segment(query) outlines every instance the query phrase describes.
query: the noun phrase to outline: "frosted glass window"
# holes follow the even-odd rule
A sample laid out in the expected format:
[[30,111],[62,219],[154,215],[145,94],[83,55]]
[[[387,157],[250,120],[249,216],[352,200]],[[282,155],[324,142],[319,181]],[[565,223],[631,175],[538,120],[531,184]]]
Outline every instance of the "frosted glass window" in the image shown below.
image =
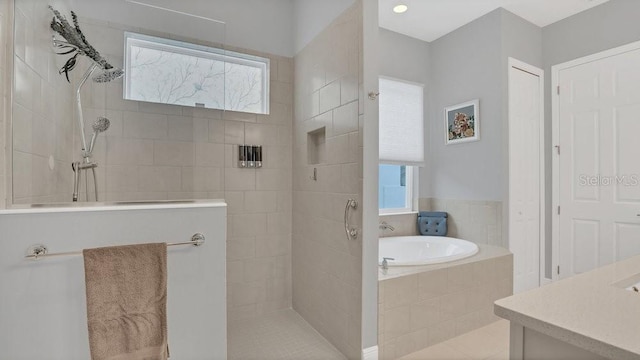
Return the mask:
[[422,166],[424,162],[424,108],[423,85],[386,78],[379,78],[380,99],[379,106],[379,153],[380,163],[390,164]]
[[125,99],[138,101],[199,107],[263,114],[269,113],[269,59],[235,52],[178,41],[127,32],[125,36]]

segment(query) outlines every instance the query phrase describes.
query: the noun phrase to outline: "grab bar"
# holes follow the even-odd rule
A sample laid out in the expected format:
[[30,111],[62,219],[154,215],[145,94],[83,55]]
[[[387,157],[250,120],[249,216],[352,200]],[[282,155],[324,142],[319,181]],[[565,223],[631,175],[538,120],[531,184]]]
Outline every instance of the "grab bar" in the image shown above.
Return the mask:
[[[82,251],[67,252],[55,253],[48,253],[48,248],[43,245],[39,244],[37,245],[33,245],[28,249],[28,253],[25,257],[25,259],[30,259],[37,260],[41,258],[47,257],[68,256],[73,256],[82,255]],[[192,236],[190,241],[174,243],[167,243],[167,246],[178,246],[185,245],[200,246],[205,243],[205,237],[202,233],[197,233]]]
[[356,228],[352,228],[349,224],[349,210],[352,209],[357,209],[358,205],[357,201],[352,199],[349,199],[346,205],[344,214],[344,218],[345,230],[347,237],[348,240],[354,240],[356,239],[358,235],[358,231]]

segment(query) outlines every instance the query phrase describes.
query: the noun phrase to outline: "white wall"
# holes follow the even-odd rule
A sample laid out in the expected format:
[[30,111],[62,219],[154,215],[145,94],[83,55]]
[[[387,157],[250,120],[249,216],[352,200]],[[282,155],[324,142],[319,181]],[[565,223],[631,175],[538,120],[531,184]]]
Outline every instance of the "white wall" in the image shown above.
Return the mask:
[[[431,43],[430,86],[433,90],[427,115],[429,123],[429,152],[431,159],[430,173],[432,178],[431,191],[425,194],[429,197],[448,199],[489,200],[501,200],[505,183],[502,153],[502,109],[501,28],[500,11],[496,10]],[[480,141],[453,145],[445,145],[444,107],[479,98],[480,99],[479,125],[480,129]]]
[[[409,54],[410,61],[398,56],[390,59],[390,64],[383,68],[383,72],[388,68],[396,67],[395,72],[414,73],[414,82],[426,78],[428,83],[427,90],[429,102],[425,114],[427,123],[427,151],[428,165],[421,173],[420,198],[427,198],[503,201],[506,196],[504,190],[507,186],[507,144],[506,140],[507,118],[507,58],[511,56],[541,67],[541,29],[504,9],[498,9],[427,45],[428,61],[422,60],[429,73],[413,69],[413,59],[419,59],[416,44],[410,49],[405,49],[402,54]],[[444,107],[476,98],[480,98],[480,141],[455,145],[445,145]],[[420,41],[409,38],[403,39],[396,35],[389,49],[398,48],[403,42]]]
[[[85,0],[73,0],[73,7],[80,14],[103,20],[129,24],[135,23],[144,28],[193,37],[194,29],[206,36],[203,40],[219,42],[221,38],[228,45],[290,57],[298,53],[336,18],[353,4],[355,0],[218,0],[198,1],[142,0],[138,1],[145,3],[225,22],[225,26],[191,17],[189,22],[181,21],[186,16],[174,14],[169,17],[160,16],[158,12],[142,6],[121,1]],[[150,12],[155,15],[149,17]]]
[[337,17],[341,14],[353,4],[355,0],[292,0],[293,4],[293,17],[294,21],[293,30],[294,35],[293,44],[294,53],[297,54],[333,21]]
[[419,195],[422,197],[429,192],[431,181],[430,156],[428,151],[430,139],[429,135],[431,130],[428,124],[429,121],[429,98],[431,95],[431,88],[429,80],[430,68],[430,44],[424,41],[406,36],[380,27],[379,32],[379,61],[380,75],[408,81],[420,83],[425,85],[424,92],[424,108],[425,120],[427,124],[424,128],[425,134],[425,166],[420,168],[419,183]]
[[75,256],[40,259],[36,261],[23,259],[30,244],[44,244],[53,252],[79,251],[84,248],[156,242],[188,242],[193,234],[199,232],[205,235],[206,243],[199,247],[171,247],[168,251],[168,283],[167,306],[169,346],[172,357],[184,359],[226,359],[226,316],[225,265],[226,206],[219,202],[205,207],[139,209],[111,207],[108,211],[77,211],[88,209],[69,208],[51,212],[44,209],[25,214],[12,211],[0,213],[0,290],[0,347],[4,359],[23,359],[78,360],[90,358],[89,354],[83,262],[82,256]]
[[225,26],[210,21],[174,13],[168,13],[124,1],[84,0],[75,0],[72,8],[77,10],[78,14],[97,19],[137,26],[152,30],[194,38],[194,34],[200,34],[200,39],[212,42],[222,42],[227,45],[289,57],[293,56],[293,8],[291,0],[218,0],[196,1],[140,0],[141,2],[207,18],[224,22]]

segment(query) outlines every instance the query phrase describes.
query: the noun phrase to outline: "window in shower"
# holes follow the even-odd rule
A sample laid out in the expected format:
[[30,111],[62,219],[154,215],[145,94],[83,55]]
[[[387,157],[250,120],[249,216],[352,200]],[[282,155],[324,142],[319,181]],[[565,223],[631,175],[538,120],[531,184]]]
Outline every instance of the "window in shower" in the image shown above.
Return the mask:
[[125,37],[125,75],[124,98],[130,100],[209,108],[263,114],[269,113],[269,59],[186,42],[126,32]]
[[404,213],[416,210],[418,192],[416,188],[418,171],[417,167],[424,165],[424,96],[423,85],[385,77],[380,77],[379,82],[380,99],[379,108],[379,205],[380,213]]

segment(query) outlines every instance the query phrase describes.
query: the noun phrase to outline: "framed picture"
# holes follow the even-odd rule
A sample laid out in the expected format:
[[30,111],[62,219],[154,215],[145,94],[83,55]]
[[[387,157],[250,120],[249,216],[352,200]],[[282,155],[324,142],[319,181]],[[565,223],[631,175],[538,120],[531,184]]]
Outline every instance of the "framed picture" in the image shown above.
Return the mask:
[[451,106],[445,108],[445,142],[447,145],[475,141],[479,140],[480,133],[479,110],[479,99],[475,99],[467,102]]

